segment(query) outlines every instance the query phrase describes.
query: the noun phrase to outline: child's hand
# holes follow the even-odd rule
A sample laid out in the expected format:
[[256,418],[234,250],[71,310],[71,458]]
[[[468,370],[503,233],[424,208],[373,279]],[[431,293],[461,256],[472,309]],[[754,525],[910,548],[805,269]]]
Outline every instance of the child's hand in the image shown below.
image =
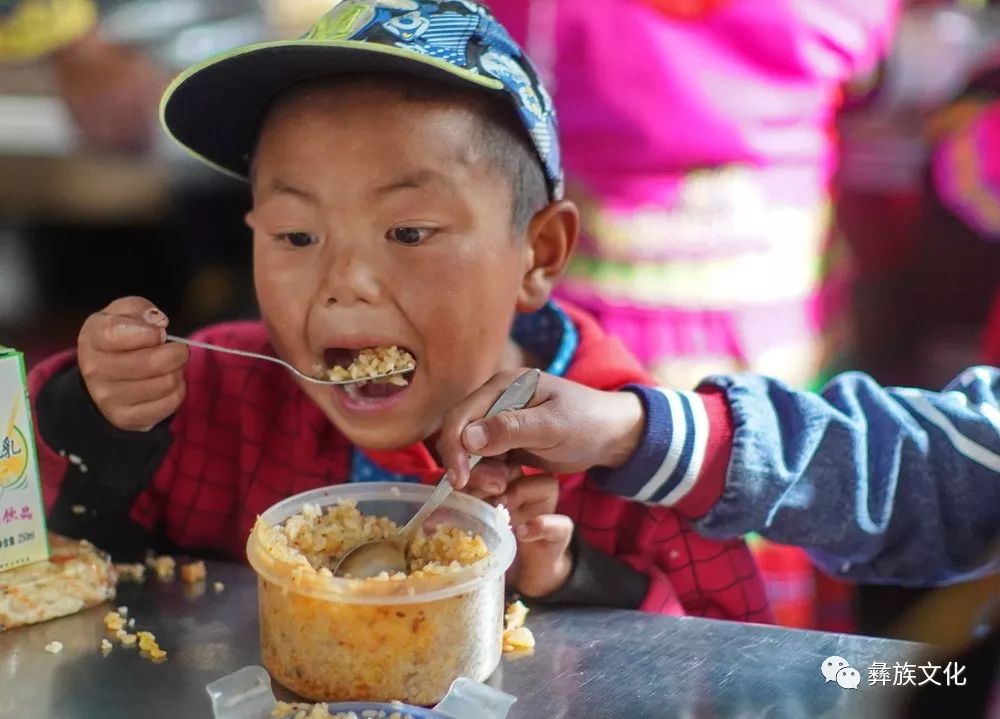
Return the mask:
[[468,458],[469,453],[489,457],[505,456],[512,464],[532,466],[555,473],[579,472],[598,466],[614,468],[624,463],[635,450],[643,431],[644,414],[640,399],[632,392],[605,392],[543,373],[531,404],[524,410],[503,412],[488,419],[481,419],[504,390],[526,370],[502,371],[451,410],[445,417],[437,447],[455,488],[462,488],[469,479]]
[[509,512],[517,543],[517,554],[508,576],[511,585],[519,592],[528,597],[544,596],[561,588],[569,578],[573,565],[570,544],[574,525],[569,517],[555,513],[559,490],[558,480],[552,475],[530,475],[504,481],[491,481],[480,485],[475,478],[467,488],[469,492],[494,504],[503,504]]
[[173,343],[165,344],[167,317],[147,300],[137,297],[117,299],[100,312],[92,315],[85,322],[78,337],[78,365],[90,396],[103,416],[117,428],[130,431],[146,431],[174,413],[182,402],[186,391],[183,370],[188,358],[187,346]]

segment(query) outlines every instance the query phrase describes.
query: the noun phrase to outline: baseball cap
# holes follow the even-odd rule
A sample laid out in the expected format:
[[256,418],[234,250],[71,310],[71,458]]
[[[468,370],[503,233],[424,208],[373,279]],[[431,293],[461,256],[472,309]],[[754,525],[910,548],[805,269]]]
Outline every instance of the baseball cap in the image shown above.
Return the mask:
[[484,6],[470,0],[341,0],[299,39],[252,44],[215,56],[184,71],[168,86],[160,105],[161,122],[169,135],[196,158],[230,176],[246,180],[260,119],[274,96],[297,82],[322,75],[379,72],[408,75],[477,88],[509,98],[538,155],[552,200],[563,197],[563,178],[553,103],[527,56]]

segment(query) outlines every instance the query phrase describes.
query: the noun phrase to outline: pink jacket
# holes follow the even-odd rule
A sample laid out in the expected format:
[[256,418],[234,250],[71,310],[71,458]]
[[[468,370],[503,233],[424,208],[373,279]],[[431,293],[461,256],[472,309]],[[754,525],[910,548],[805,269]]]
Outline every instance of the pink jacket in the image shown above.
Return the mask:
[[675,176],[692,169],[733,163],[788,167],[796,177],[785,184],[787,192],[815,192],[818,185],[825,188],[833,167],[835,149],[829,129],[842,83],[873,65],[888,43],[900,0],[725,0],[709,2],[699,18],[682,18],[669,12],[670,0],[491,0],[490,7],[539,66],[557,102],[567,175],[609,204],[622,206],[668,201]]

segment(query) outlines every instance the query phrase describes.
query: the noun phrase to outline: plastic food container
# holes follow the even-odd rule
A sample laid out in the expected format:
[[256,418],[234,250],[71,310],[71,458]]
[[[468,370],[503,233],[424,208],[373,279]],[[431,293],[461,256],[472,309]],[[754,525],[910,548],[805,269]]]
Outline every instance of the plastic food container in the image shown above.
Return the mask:
[[[271,553],[256,530],[250,534],[247,547],[248,560],[258,575],[261,653],[264,666],[283,686],[313,701],[364,700],[404,702],[428,706],[440,701],[458,676],[482,682],[495,670],[500,660],[504,597],[504,574],[513,560],[515,543],[504,512],[470,496],[454,493],[429,520],[480,533],[490,550],[489,556],[475,565],[447,573],[396,581],[342,579],[300,570]],[[268,525],[278,525],[309,503],[325,507],[343,500],[354,500],[362,513],[388,517],[402,525],[430,495],[434,487],[401,483],[361,483],[323,488],[296,495],[273,506],[260,517]]]

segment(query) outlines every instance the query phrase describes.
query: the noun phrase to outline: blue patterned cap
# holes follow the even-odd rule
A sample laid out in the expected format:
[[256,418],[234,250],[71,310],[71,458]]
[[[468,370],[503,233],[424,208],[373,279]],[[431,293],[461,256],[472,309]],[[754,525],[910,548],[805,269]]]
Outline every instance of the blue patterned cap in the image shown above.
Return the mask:
[[161,104],[161,120],[169,135],[200,160],[229,175],[246,179],[259,119],[272,99],[291,84],[316,75],[367,72],[403,73],[454,83],[473,85],[509,96],[538,154],[546,176],[551,200],[563,197],[563,179],[553,103],[528,58],[486,8],[469,0],[343,0],[327,13],[301,39],[249,45],[217,56],[186,70],[169,85]]

